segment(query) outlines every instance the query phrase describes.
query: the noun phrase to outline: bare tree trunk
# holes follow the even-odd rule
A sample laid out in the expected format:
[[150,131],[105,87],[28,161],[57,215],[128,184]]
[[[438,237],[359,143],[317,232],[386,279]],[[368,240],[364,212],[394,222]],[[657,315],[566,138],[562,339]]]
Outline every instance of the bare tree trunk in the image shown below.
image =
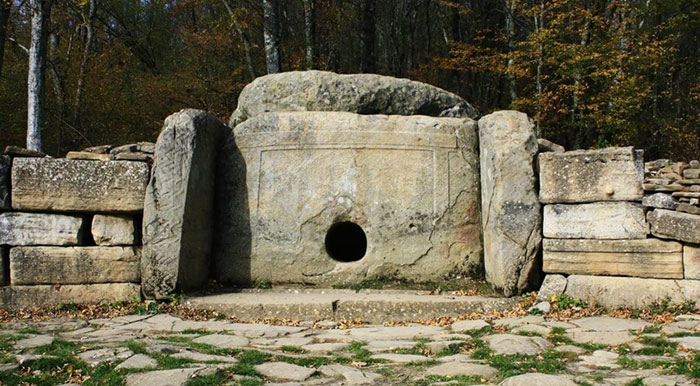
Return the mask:
[[80,117],[81,104],[84,91],[88,64],[91,54],[92,47],[94,39],[93,27],[93,23],[95,16],[97,4],[97,0],[90,0],[87,15],[84,16],[85,27],[86,31],[86,39],[83,51],[80,67],[74,104],[73,105],[73,113],[71,122],[72,126],[77,127],[78,121]]
[[372,73],[376,72],[376,55],[375,51],[376,39],[376,20],[375,16],[376,4],[376,0],[362,0],[361,5],[361,17],[362,21],[361,34],[361,61],[360,65],[362,73]]
[[314,68],[316,60],[316,51],[315,42],[316,38],[315,29],[315,0],[304,0],[304,13],[305,29],[306,51],[306,68],[310,70]]
[[507,41],[507,65],[506,70],[508,81],[508,87],[510,102],[512,105],[517,97],[516,92],[516,81],[513,68],[514,64],[514,51],[515,29],[514,17],[515,7],[515,0],[505,0],[505,10]]
[[539,0],[539,13],[535,15],[534,20],[538,43],[537,52],[536,82],[537,100],[537,111],[535,120],[536,124],[535,130],[538,137],[541,135],[540,127],[542,110],[542,97],[543,91],[541,78],[543,62],[543,50],[542,33],[544,26],[544,0]]
[[240,38],[243,45],[245,58],[248,71],[252,79],[256,79],[256,75],[252,59],[251,50],[251,45],[247,33],[244,32],[240,24],[237,19],[233,10],[227,0],[222,0],[223,3],[232,21],[234,27]]
[[267,70],[268,74],[277,73],[282,72],[282,61],[280,49],[280,39],[278,13],[278,0],[263,0],[264,14],[264,40]]
[[3,64],[5,43],[12,1],[10,0],[0,0],[0,81],[2,78],[2,70]]
[[43,132],[45,117],[45,75],[47,48],[48,26],[52,4],[52,0],[30,0],[31,16],[31,43],[29,57],[28,84],[28,123],[26,145],[28,149],[42,151],[43,147]]

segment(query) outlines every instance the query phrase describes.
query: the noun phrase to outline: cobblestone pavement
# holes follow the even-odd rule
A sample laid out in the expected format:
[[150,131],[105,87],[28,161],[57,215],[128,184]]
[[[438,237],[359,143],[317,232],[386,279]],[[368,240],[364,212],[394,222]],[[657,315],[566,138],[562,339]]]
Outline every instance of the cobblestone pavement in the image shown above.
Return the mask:
[[476,384],[523,385],[697,385],[700,370],[700,325],[700,315],[681,315],[667,323],[655,325],[641,320],[594,316],[561,322],[535,315],[490,321],[464,320],[445,327],[412,324],[396,326],[365,326],[342,328],[335,322],[303,322],[298,326],[235,323],[226,321],[191,321],[165,314],[152,315],[134,315],[88,320],[54,319],[47,322],[14,322],[3,324],[0,339],[0,383],[7,385],[37,384],[134,385],[253,385],[274,384],[297,385],[472,385]]

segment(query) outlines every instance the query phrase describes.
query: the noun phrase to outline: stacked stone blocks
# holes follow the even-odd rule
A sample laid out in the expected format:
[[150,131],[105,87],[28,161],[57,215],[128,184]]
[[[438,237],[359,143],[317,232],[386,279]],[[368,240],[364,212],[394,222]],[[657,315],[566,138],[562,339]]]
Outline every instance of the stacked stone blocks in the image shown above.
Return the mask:
[[28,157],[13,153],[14,157],[7,155],[0,156],[0,259],[2,266],[0,277],[0,308],[10,309],[29,306],[49,306],[61,303],[113,300],[130,300],[140,297],[140,259],[141,253],[140,228],[145,191],[150,171],[149,162],[63,159],[36,156]]
[[[563,293],[606,306],[619,306],[621,297],[627,298],[625,305],[643,306],[663,298],[663,293],[654,293],[651,289],[664,287],[682,289],[665,293],[676,302],[692,300],[700,288],[699,282],[692,281],[700,278],[700,253],[697,245],[700,241],[700,216],[668,209],[678,206],[671,195],[660,197],[649,182],[649,168],[659,162],[646,164],[647,176],[646,180],[642,151],[627,147],[557,153],[542,153],[539,157],[540,181],[540,201],[545,204],[543,218],[543,269],[548,275],[543,286],[546,292],[550,286],[556,285],[555,293]],[[638,293],[636,297],[626,293]]]

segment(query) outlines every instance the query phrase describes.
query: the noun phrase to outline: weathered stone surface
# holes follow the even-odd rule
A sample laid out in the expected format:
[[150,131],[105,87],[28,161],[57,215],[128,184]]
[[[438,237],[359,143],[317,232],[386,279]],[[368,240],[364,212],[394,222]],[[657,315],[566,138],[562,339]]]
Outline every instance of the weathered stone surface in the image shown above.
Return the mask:
[[554,152],[561,153],[565,152],[565,148],[562,146],[543,138],[539,138],[537,139],[538,147],[538,152]]
[[432,359],[423,355],[409,354],[382,353],[384,354],[376,354],[371,357],[377,359],[385,360],[390,362],[399,363],[414,363],[427,362]]
[[171,357],[176,358],[182,358],[187,359],[198,362],[210,362],[212,361],[226,363],[236,363],[237,361],[234,357],[219,355],[215,355],[205,354],[194,351],[184,350],[175,354],[171,355]]
[[150,163],[153,162],[154,158],[151,154],[135,153],[120,153],[115,156],[116,161],[117,160],[136,161],[142,162],[146,162]]
[[259,77],[245,87],[238,98],[238,107],[231,117],[230,126],[234,127],[248,119],[267,112],[316,111],[337,111],[364,114],[415,115],[462,117],[476,118],[479,114],[477,110],[459,96],[433,86],[415,81],[371,74],[358,74],[344,75],[322,71],[306,71],[302,72],[287,72]]
[[623,148],[610,148],[598,150],[580,150],[563,153],[546,152],[539,155],[540,185],[540,201],[544,203],[581,203],[599,201],[641,201],[643,196],[642,182],[644,174],[643,152],[636,151],[631,147]]
[[685,241],[691,243],[700,244],[700,216],[691,214],[659,209],[655,209],[649,216],[652,234],[657,237]]
[[567,278],[568,282],[565,294],[575,298],[581,299],[589,303],[607,307],[615,307],[624,306],[642,308],[663,300],[668,299],[673,304],[681,304],[688,301],[695,301],[700,295],[700,282],[693,280],[652,279],[623,277],[572,275]]
[[133,162],[119,161],[96,162],[80,160],[41,158],[15,158],[12,164],[12,207],[18,210],[43,210],[93,212],[136,212],[142,210],[149,169],[146,164]]
[[548,238],[583,239],[641,239],[646,238],[647,232],[644,209],[640,204],[628,202],[602,202],[596,203],[569,205],[556,204],[552,205],[546,205],[544,209],[543,230],[544,236]]
[[680,347],[690,350],[700,351],[700,337],[694,336],[689,336],[687,337],[671,338],[670,340],[678,343]]
[[0,214],[0,244],[17,246],[36,245],[54,245],[58,246],[71,245],[77,245],[81,243],[83,236],[83,217],[65,215],[32,213],[9,212]]
[[345,380],[345,384],[352,385],[372,385],[379,384],[379,381],[383,378],[381,374],[365,371],[348,366],[335,364],[321,366],[318,370],[325,376],[334,377],[342,376]]
[[139,152],[150,154],[155,154],[156,144],[151,142],[138,142],[137,144],[137,148]]
[[[546,275],[537,295],[537,301],[543,302],[551,300],[553,296],[557,296],[561,295],[565,291],[567,283],[567,279],[563,275],[553,274]],[[545,239],[544,241],[545,243],[549,240]]]
[[678,202],[673,199],[671,195],[663,193],[656,193],[649,196],[645,196],[642,201],[642,205],[646,207],[650,207],[654,208],[675,210],[678,206]]
[[57,284],[81,284],[139,282],[139,249],[132,247],[13,247],[10,252],[10,276],[12,285]]
[[110,152],[112,154],[129,153],[138,151],[138,145],[136,144],[126,144],[124,145],[118,146],[111,149]]
[[682,212],[696,215],[700,215],[700,207],[693,205],[684,203],[680,203],[677,208],[676,210],[680,212]]
[[[216,118],[203,111],[189,109],[181,111],[166,118],[163,129],[158,138],[156,149],[156,160],[147,190],[144,208],[142,273],[144,294],[149,297],[164,298],[176,290],[196,289],[208,278],[213,230],[215,163],[219,147],[229,129]],[[244,205],[238,201],[235,205]]]
[[245,347],[249,344],[249,340],[246,338],[241,336],[229,335],[211,334],[213,335],[207,335],[194,339],[193,342],[198,343],[206,344],[221,348],[238,348]]
[[612,331],[617,331],[640,330],[651,325],[651,324],[642,320],[629,319],[609,317],[610,316],[595,316],[593,317],[589,317],[573,320],[570,322],[584,329],[601,332]]
[[467,320],[463,321],[459,321],[452,324],[452,331],[462,331],[479,330],[490,326],[488,323],[482,320]]
[[600,344],[614,346],[629,343],[633,341],[638,337],[626,331],[607,331],[603,333],[596,331],[570,331],[566,334],[568,338],[577,343],[588,344]]
[[133,216],[123,215],[95,215],[92,220],[91,232],[96,245],[105,246],[134,245],[138,244],[136,237],[136,231]]
[[[216,255],[214,271],[220,281],[244,284],[261,281],[329,285],[334,283],[386,278],[420,281],[441,280],[450,275],[477,276],[481,273],[480,209],[476,123],[470,119],[363,115],[341,112],[264,113],[238,125],[235,130],[235,143],[229,141],[218,166],[223,173],[217,194],[218,216],[217,235],[213,250]],[[360,227],[366,239],[366,250],[359,235],[355,243],[360,246],[355,262],[345,262],[333,259],[327,251],[325,241],[331,227],[338,222],[351,222]]]
[[691,179],[700,179],[700,169],[686,169],[688,170],[684,170],[683,175],[684,178]]
[[529,373],[508,378],[499,384],[499,386],[575,386],[578,385],[567,376],[535,373]]
[[5,209],[11,209],[11,192],[10,179],[11,173],[11,163],[12,161],[10,157],[5,155],[0,155],[0,210]]
[[500,334],[498,335],[493,335],[483,338],[489,345],[492,351],[496,354],[501,355],[523,354],[524,355],[536,355],[553,346],[550,342],[540,337],[532,337],[509,334]]
[[108,284],[72,285],[63,285],[59,286],[49,285],[16,286],[0,287],[0,308],[9,310],[30,307],[48,307],[68,303],[98,303],[104,301],[131,301],[140,299],[140,286],[132,283],[112,283]]
[[132,356],[126,360],[115,367],[115,370],[126,369],[135,369],[154,368],[158,367],[157,361],[144,354],[137,354]]
[[678,279],[682,279],[684,275],[683,248],[680,243],[655,239],[621,240],[545,239],[543,243],[543,271],[549,273],[583,274]]
[[0,286],[4,286],[9,284],[9,247],[0,246]]
[[262,375],[268,378],[285,381],[304,381],[317,371],[314,369],[282,362],[269,362],[254,366],[255,370]]
[[488,380],[496,376],[497,369],[487,365],[477,364],[473,363],[453,362],[439,365],[430,368],[424,373],[427,375],[434,375],[447,377],[470,376],[479,376],[480,378]]
[[683,247],[683,259],[685,278],[688,279],[700,280],[700,245],[695,245],[685,244]]
[[121,347],[122,348],[105,348],[86,351],[78,354],[78,358],[84,361],[90,366],[95,367],[107,363],[115,362],[116,361],[126,359],[132,356],[134,354],[129,349]]
[[142,386],[146,385],[153,386],[183,386],[197,373],[203,369],[203,367],[194,367],[189,368],[155,371],[130,374],[126,376],[126,386]]
[[50,344],[54,341],[54,337],[50,335],[32,335],[32,336],[22,339],[14,343],[14,348],[19,350],[32,349],[41,346]]
[[65,158],[69,159],[80,160],[108,161],[113,160],[114,156],[110,154],[102,154],[90,152],[82,152],[72,151],[67,153]]
[[536,257],[541,241],[541,214],[536,188],[536,178],[533,165],[538,146],[535,137],[532,123],[524,113],[513,111],[500,111],[481,118],[478,123],[479,131],[481,170],[481,193],[484,252],[484,262],[486,278],[494,287],[504,292],[505,296],[512,296],[524,290],[537,279]]
[[111,150],[113,146],[111,145],[97,145],[99,146],[94,146],[88,147],[82,150],[83,152],[87,152],[99,154],[108,154],[110,150]]

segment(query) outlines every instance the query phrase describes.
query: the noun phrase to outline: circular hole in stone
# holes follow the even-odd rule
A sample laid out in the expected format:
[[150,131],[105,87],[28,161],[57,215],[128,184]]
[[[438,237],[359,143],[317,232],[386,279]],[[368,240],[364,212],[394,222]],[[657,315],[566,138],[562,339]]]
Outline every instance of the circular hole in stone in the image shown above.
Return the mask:
[[325,238],[325,247],[327,252],[330,257],[337,261],[344,262],[352,262],[357,261],[363,258],[366,252],[367,246],[367,238],[362,228],[356,223],[344,221],[333,224],[328,231]]

